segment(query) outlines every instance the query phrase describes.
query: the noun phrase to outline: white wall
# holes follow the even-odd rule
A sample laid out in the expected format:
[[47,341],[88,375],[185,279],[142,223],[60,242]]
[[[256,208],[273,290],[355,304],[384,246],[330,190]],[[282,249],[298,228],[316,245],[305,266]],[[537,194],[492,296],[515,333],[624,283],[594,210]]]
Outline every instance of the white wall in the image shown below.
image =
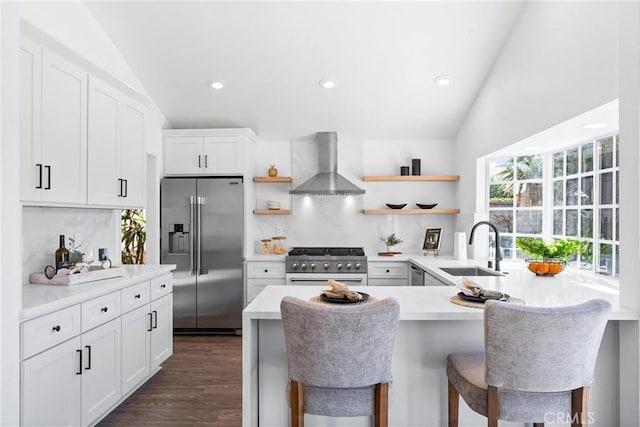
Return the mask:
[[442,254],[453,254],[453,215],[362,215],[362,209],[386,209],[385,203],[408,203],[405,209],[416,208],[415,203],[438,203],[438,207],[455,208],[454,193],[457,182],[389,183],[362,182],[363,175],[398,175],[400,166],[410,164],[411,158],[421,158],[422,174],[453,174],[452,142],[447,140],[362,140],[354,136],[339,134],[338,143],[338,170],[346,178],[367,191],[363,196],[294,196],[288,194],[289,188],[299,185],[317,172],[317,144],[311,140],[281,141],[258,141],[257,146],[255,175],[265,176],[269,164],[276,164],[280,175],[293,177],[293,184],[256,184],[255,208],[265,209],[267,200],[280,201],[282,209],[292,207],[293,216],[252,216],[250,224],[253,252],[258,254],[260,238],[270,238],[276,235],[276,227],[282,227],[287,246],[362,246],[369,256],[385,249],[379,238],[394,232],[405,241],[395,249],[408,253],[421,253],[426,228],[438,227],[443,229]]

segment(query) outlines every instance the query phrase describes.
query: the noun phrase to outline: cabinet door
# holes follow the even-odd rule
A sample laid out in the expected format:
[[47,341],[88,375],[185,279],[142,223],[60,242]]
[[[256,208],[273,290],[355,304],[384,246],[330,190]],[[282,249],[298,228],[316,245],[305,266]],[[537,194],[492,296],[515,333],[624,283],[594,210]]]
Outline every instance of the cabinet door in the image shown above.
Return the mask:
[[20,80],[20,199],[26,201],[39,201],[41,196],[43,167],[41,161],[41,134],[39,130],[41,126],[41,93],[42,47],[28,40],[22,39],[20,50],[20,69],[21,73]]
[[22,362],[21,367],[21,424],[27,426],[75,426],[80,425],[81,410],[80,406],[82,374],[80,365],[81,359],[78,351],[81,347],[80,337],[76,337]]
[[89,83],[89,107],[88,140],[88,203],[93,204],[116,205],[119,201],[120,187],[117,172],[118,122],[118,114],[119,104],[118,95],[114,89],[95,78],[91,77]]
[[143,108],[127,98],[123,98],[120,111],[120,122],[118,144],[118,177],[124,181],[123,190],[123,197],[121,198],[120,205],[128,207],[144,207],[146,158],[144,156],[144,112]]
[[164,141],[164,172],[166,175],[195,174],[203,174],[203,169],[204,161],[202,149],[203,137],[167,137]]
[[82,425],[89,425],[107,410],[120,400],[121,394],[121,317],[83,334],[82,339],[83,360],[82,373]]
[[151,340],[151,370],[155,369],[173,353],[173,294],[171,293],[151,302],[152,323]]
[[125,395],[146,378],[150,373],[150,331],[152,323],[150,308],[149,303],[122,316],[122,394]]
[[242,174],[243,170],[243,140],[239,137],[204,137],[203,149],[204,155],[204,174]]
[[87,139],[87,73],[79,67],[57,55],[45,49],[43,53],[42,68],[42,146],[43,182],[42,201],[57,202],[86,203]]

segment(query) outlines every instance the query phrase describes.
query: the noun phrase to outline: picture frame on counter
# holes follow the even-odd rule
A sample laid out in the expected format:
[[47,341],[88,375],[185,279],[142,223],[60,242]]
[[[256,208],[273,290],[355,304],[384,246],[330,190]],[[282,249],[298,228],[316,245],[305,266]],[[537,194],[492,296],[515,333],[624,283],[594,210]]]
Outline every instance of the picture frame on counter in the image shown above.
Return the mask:
[[442,228],[428,228],[426,231],[423,246],[423,250],[427,252],[431,251],[435,251],[436,256],[440,248],[441,243],[442,239]]

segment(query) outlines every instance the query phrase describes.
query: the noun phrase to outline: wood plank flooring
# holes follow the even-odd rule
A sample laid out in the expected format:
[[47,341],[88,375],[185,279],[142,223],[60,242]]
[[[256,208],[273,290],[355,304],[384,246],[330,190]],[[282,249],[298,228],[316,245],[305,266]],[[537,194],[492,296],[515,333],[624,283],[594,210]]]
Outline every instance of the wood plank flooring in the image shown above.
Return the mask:
[[241,426],[242,384],[242,364],[241,337],[233,336],[174,336],[174,355],[162,364],[163,369],[153,377],[97,425],[101,427],[124,426],[197,426],[232,427]]

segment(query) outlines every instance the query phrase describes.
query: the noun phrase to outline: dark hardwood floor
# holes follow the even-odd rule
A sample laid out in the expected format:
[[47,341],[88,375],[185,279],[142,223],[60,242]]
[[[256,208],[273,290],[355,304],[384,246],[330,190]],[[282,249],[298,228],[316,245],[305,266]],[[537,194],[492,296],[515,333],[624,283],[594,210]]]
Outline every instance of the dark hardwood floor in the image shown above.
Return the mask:
[[230,427],[241,426],[242,384],[242,364],[241,337],[233,336],[203,336],[174,336],[174,355],[162,364],[163,369],[142,386],[98,425],[102,427],[119,426],[201,426]]

